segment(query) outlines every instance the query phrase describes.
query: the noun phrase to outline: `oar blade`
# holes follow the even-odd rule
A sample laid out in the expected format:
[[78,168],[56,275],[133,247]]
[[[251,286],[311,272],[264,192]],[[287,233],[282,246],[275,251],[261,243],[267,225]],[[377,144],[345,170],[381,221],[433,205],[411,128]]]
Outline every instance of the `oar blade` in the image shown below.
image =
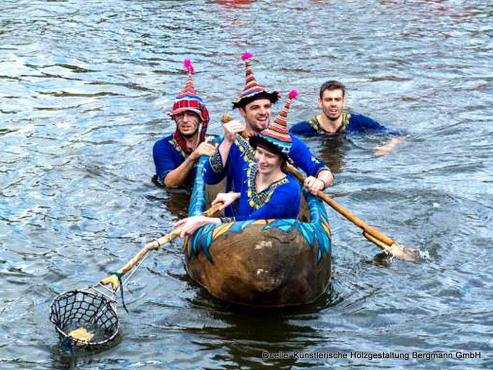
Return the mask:
[[396,242],[391,245],[386,247],[385,249],[388,253],[394,257],[402,260],[411,262],[415,262],[421,259],[422,257],[419,250],[410,247],[406,247]]
[[363,236],[370,241],[385,251],[387,254],[399,259],[406,261],[415,262],[422,258],[421,253],[417,250],[413,248],[403,246],[397,242],[392,240],[392,244],[387,244],[381,240],[370,234],[364,231]]

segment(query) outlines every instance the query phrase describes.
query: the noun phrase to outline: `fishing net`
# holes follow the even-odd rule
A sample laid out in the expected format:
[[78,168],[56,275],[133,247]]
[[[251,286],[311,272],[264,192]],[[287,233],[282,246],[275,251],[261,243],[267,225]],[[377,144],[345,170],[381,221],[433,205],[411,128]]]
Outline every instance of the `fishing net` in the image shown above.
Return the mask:
[[64,347],[68,349],[79,348],[84,348],[106,344],[116,337],[119,330],[119,322],[116,310],[116,300],[94,289],[84,289],[69,291],[58,295],[53,301],[50,307],[50,320],[55,326]]

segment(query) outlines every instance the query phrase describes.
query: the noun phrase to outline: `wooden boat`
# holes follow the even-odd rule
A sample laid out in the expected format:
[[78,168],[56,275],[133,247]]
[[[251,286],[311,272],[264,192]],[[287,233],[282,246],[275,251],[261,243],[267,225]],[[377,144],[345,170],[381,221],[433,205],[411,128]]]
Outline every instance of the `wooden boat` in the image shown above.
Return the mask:
[[[310,194],[305,194],[304,214],[298,219],[266,220],[253,220],[212,225],[207,225],[197,230],[193,236],[185,240],[184,244],[186,268],[192,279],[204,287],[214,296],[222,300],[240,305],[270,307],[279,307],[306,304],[315,301],[326,289],[329,283],[331,274],[331,238],[327,214],[322,202]],[[189,210],[189,216],[198,215],[204,211],[217,192],[205,184],[201,175],[207,158],[202,158],[199,162]]]

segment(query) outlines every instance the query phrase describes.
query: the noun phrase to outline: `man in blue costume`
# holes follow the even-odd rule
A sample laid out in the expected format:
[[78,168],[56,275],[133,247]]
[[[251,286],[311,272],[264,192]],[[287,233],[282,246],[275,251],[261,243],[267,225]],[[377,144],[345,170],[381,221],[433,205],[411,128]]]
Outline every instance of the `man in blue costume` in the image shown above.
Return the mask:
[[391,138],[384,145],[376,147],[374,150],[375,155],[387,155],[403,140],[398,131],[389,130],[370,118],[363,115],[351,112],[345,109],[345,87],[343,83],[332,80],[322,84],[320,90],[318,104],[322,112],[318,115],[308,120],[297,123],[290,130],[291,134],[303,136],[331,136],[349,133],[376,132],[383,134]]
[[[215,147],[209,143],[209,138],[205,137],[209,119],[209,114],[203,100],[199,97],[194,89],[192,75],[194,70],[190,60],[186,59],[184,65],[188,72],[188,77],[184,89],[179,96],[176,97],[170,115],[176,121],[176,129],[174,133],[157,141],[154,145],[153,150],[153,156],[156,169],[156,176],[159,183],[169,188],[174,188],[186,185],[191,185],[195,177],[195,169],[196,163],[201,155],[213,155]],[[202,126],[199,133],[199,125],[203,125]]]
[[[279,95],[277,91],[269,92],[255,80],[249,60],[253,55],[247,52],[241,56],[245,63],[246,71],[246,84],[244,90],[233,103],[233,108],[237,108],[245,121],[245,125],[235,119],[224,125],[225,136],[205,167],[205,183],[210,184],[215,184],[227,177],[226,191],[240,192],[243,184],[242,176],[243,162],[252,162],[254,158],[254,152],[247,138],[258,134],[268,127],[272,110],[272,104],[277,102]],[[333,184],[333,177],[329,168],[321,161],[314,157],[306,145],[296,137],[292,137],[292,144],[289,151],[289,157],[295,165],[305,171],[308,176],[304,184],[306,189],[311,192],[322,190]],[[235,216],[236,209],[227,208],[225,213],[229,216]]]
[[254,149],[254,161],[244,161],[242,171],[242,187],[240,192],[219,193],[212,204],[221,203],[223,208],[237,202],[238,212],[235,217],[207,217],[202,215],[194,216],[179,221],[176,225],[182,227],[181,236],[193,234],[198,228],[207,224],[218,224],[224,222],[263,219],[295,219],[299,216],[301,195],[300,185],[295,177],[285,172],[288,157],[293,141],[287,130],[287,115],[292,99],[296,99],[297,93],[294,89],[290,93],[281,113],[274,119],[274,123],[257,135],[250,137],[249,142]]

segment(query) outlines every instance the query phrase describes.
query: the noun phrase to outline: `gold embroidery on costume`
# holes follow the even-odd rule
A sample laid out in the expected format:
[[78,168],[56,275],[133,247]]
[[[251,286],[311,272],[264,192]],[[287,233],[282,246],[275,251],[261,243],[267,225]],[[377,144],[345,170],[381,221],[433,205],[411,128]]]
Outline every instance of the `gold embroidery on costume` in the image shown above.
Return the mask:
[[174,138],[172,138],[169,142],[181,155],[183,158],[187,158],[188,156],[178,144]]
[[323,128],[318,120],[316,116],[308,120],[308,122],[313,129],[319,134],[324,135],[332,135],[336,133],[341,133],[345,131],[348,127],[351,116],[351,115],[348,110],[343,110],[342,115],[342,120],[341,125],[335,132],[335,133],[329,133],[323,129]]
[[246,172],[247,178],[246,180],[247,184],[247,197],[249,205],[253,208],[257,210],[269,201],[276,188],[284,184],[288,183],[287,176],[273,183],[267,188],[259,193],[257,193],[255,184],[255,180],[258,169],[256,162],[250,162]]
[[254,161],[254,151],[252,147],[250,145],[248,140],[239,135],[238,134],[235,140],[235,143],[240,151],[242,157],[245,162],[249,163]]
[[214,153],[210,158],[209,156],[209,162],[212,169],[215,173],[221,173],[224,171],[224,167],[222,161],[221,155],[219,151],[219,148],[217,147]]

